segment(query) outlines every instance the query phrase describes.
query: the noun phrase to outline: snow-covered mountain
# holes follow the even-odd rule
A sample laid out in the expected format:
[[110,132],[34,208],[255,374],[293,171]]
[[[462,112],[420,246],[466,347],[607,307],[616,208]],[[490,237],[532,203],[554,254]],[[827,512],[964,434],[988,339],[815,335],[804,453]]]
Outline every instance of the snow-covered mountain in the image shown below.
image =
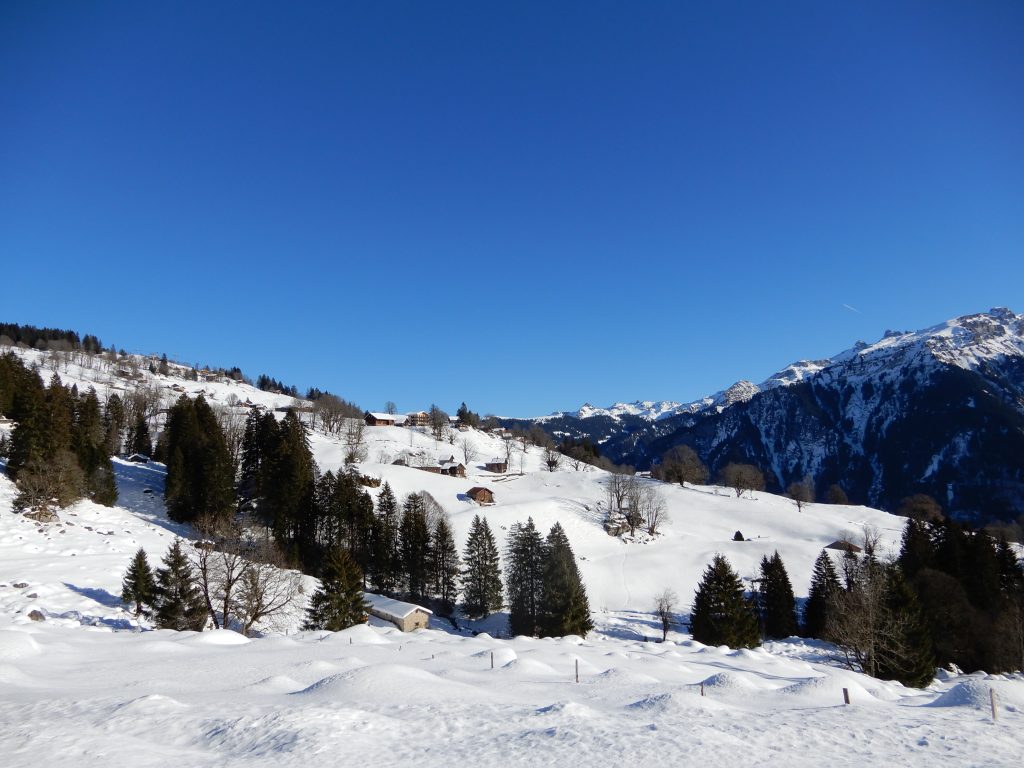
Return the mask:
[[696,448],[714,471],[730,461],[750,461],[766,470],[771,488],[780,489],[810,474],[820,490],[836,482],[856,501],[895,510],[901,498],[917,492],[930,493],[953,514],[980,520],[1013,519],[1024,513],[1024,317],[1003,307],[984,313],[967,315],[915,332],[889,332],[873,344],[860,343],[828,359],[793,363],[758,385],[743,380],[724,391],[695,402],[660,410],[657,419],[610,410],[546,421],[546,428],[601,443],[603,452],[618,461],[646,468],[671,446],[682,442]]

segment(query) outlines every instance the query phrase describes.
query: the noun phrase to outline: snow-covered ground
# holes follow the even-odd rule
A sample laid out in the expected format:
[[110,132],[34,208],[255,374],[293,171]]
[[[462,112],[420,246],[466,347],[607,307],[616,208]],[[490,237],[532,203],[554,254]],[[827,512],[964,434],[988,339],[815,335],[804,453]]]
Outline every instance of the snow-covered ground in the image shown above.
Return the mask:
[[[287,765],[408,764],[586,765],[596,764],[831,765],[1018,764],[1024,743],[1024,676],[943,676],[922,692],[843,670],[823,644],[792,639],[752,651],[705,647],[690,640],[681,621],[663,644],[652,612],[654,596],[669,586],[679,594],[683,620],[701,572],[716,551],[725,554],[744,578],[754,576],[761,557],[779,549],[799,596],[806,594],[812,562],[824,545],[867,524],[878,529],[885,549],[898,544],[902,520],[866,507],[804,506],[765,493],[739,497],[723,488],[658,485],[672,517],[661,535],[627,543],[603,532],[604,472],[546,471],[540,450],[516,451],[510,475],[488,474],[481,465],[506,449],[500,438],[479,432],[456,433],[454,445],[407,428],[366,428],[368,459],[360,469],[388,481],[398,497],[425,489],[448,511],[461,549],[473,514],[485,514],[501,545],[509,525],[531,516],[542,531],[561,521],[579,559],[597,627],[585,640],[507,638],[501,614],[475,626],[485,634],[452,633],[436,618],[429,629],[405,635],[378,622],[336,634],[299,632],[297,615],[281,632],[250,640],[230,632],[184,633],[138,630],[117,597],[128,560],[140,545],[156,563],[175,536],[190,533],[166,519],[162,505],[163,468],[116,462],[121,507],[107,508],[83,501],[62,512],[58,523],[38,524],[12,512],[13,484],[0,474],[0,741],[3,765]],[[474,454],[466,478],[446,477],[390,463],[403,454],[415,462],[463,456],[463,440]],[[317,433],[310,439],[321,469],[339,469],[344,451],[338,439]],[[214,400],[276,398],[241,384],[201,383]],[[476,484],[492,489],[496,504],[481,508],[464,495]],[[89,371],[68,371],[61,377],[88,387]],[[992,722],[989,693],[994,690],[998,719]],[[738,528],[748,541],[731,541]]]

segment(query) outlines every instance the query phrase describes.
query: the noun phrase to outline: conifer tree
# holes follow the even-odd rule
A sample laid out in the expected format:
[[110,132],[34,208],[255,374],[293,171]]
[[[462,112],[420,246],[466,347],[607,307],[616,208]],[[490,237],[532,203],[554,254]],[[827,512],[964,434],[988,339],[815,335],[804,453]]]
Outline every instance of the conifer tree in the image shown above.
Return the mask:
[[705,571],[697,590],[691,615],[691,634],[695,640],[708,645],[727,645],[733,648],[755,647],[760,644],[756,617],[749,602],[745,598],[742,583],[724,556],[717,554]]
[[165,432],[168,471],[165,486],[165,496],[169,518],[178,522],[190,522],[202,517],[213,519],[223,519],[234,512],[234,467],[224,436],[215,414],[201,395],[193,401],[183,394],[170,411]]
[[108,456],[121,454],[123,446],[123,433],[125,428],[126,414],[123,402],[115,392],[108,397],[104,411],[105,450]]
[[374,533],[373,558],[374,566],[372,576],[373,582],[377,591],[389,594],[396,590],[400,581],[399,520],[397,501],[388,483],[385,481],[377,500]]
[[826,629],[834,597],[842,588],[835,568],[827,552],[822,550],[814,564],[808,599],[805,604],[803,632],[805,637],[828,639]]
[[106,437],[98,399],[94,389],[90,388],[86,394],[77,401],[75,408],[75,420],[73,436],[73,447],[85,478],[86,492],[94,502],[108,506],[113,506],[117,499],[117,489],[109,456],[106,450]]
[[887,619],[884,632],[877,646],[877,659],[872,659],[875,676],[884,679],[895,679],[907,686],[920,688],[929,684],[934,677],[935,661],[932,638],[929,629],[913,591],[907,584],[898,568],[890,568],[887,573],[884,606]]
[[134,424],[129,431],[129,435],[127,445],[127,451],[131,454],[140,454],[148,457],[153,455],[153,447],[150,433],[147,421],[143,415],[139,414]]
[[195,578],[187,557],[182,548],[180,539],[176,539],[162,561],[163,567],[157,569],[155,577],[155,620],[158,627],[166,629],[202,631],[206,623],[208,614],[207,607]]
[[326,560],[320,586],[311,598],[304,629],[338,631],[365,622],[369,611],[369,606],[365,601],[362,589],[363,575],[355,561],[345,549],[339,547],[332,549]]
[[313,568],[316,558],[316,521],[314,515],[314,497],[317,468],[312,456],[306,431],[294,411],[290,410],[274,432],[266,454],[260,464],[261,477],[259,484],[262,495],[260,514],[277,539],[291,556],[298,558],[307,568]]
[[506,550],[506,582],[509,611],[509,628],[512,635],[536,636],[540,631],[540,617],[543,598],[543,582],[547,553],[544,540],[529,517],[525,524],[515,523],[510,527]]
[[134,604],[134,611],[136,618],[149,614],[149,609],[154,603],[156,592],[156,583],[144,549],[140,548],[135,554],[123,579],[121,598],[125,603]]
[[777,639],[789,637],[798,632],[793,589],[784,565],[777,550],[771,558],[763,557],[761,563],[761,586],[762,616],[765,637]]
[[445,516],[439,516],[436,521],[430,542],[432,590],[439,603],[441,615],[450,615],[454,609],[457,598],[457,584],[460,571],[460,560],[451,527]]
[[463,610],[469,618],[483,618],[502,607],[502,585],[499,553],[493,535],[485,518],[475,515],[470,527],[463,559],[462,583],[463,589]]
[[553,636],[577,635],[584,637],[593,627],[587,595],[572,549],[563,528],[556,522],[546,538],[542,590],[543,599],[539,620],[541,636]]
[[403,515],[399,531],[403,569],[407,591],[413,601],[421,600],[427,595],[430,578],[430,532],[426,517],[423,498],[420,494],[412,493],[406,499],[403,509]]

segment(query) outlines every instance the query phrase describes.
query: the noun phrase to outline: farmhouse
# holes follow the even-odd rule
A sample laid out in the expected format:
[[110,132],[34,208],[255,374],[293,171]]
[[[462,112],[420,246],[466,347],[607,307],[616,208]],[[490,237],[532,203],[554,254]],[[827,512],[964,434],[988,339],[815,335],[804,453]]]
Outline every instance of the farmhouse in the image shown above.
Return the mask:
[[474,487],[466,492],[466,495],[474,501],[480,504],[494,504],[494,496],[492,490],[482,487]]
[[392,414],[372,412],[365,412],[364,417],[367,426],[396,426],[396,416]]
[[507,472],[508,468],[508,464],[505,459],[497,458],[492,458],[491,460],[485,463],[485,469],[490,472],[502,474]]
[[429,609],[413,604],[400,601],[371,593],[364,593],[364,598],[370,606],[370,614],[393,624],[404,632],[427,627],[432,613]]
[[460,477],[464,478],[466,476],[465,467],[462,463],[454,461],[442,461],[439,466],[440,472],[442,474],[454,477]]

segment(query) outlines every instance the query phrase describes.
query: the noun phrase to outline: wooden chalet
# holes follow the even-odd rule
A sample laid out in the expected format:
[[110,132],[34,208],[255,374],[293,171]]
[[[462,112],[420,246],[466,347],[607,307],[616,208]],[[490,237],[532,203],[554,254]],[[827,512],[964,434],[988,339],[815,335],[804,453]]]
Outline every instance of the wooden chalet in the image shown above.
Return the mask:
[[471,499],[479,504],[494,504],[494,494],[490,489],[482,487],[473,487],[466,492],[466,495]]
[[370,607],[369,613],[373,616],[392,623],[402,631],[406,632],[427,627],[432,611],[421,606],[396,600],[372,593],[363,592],[363,597]]
[[507,460],[499,458],[492,458],[491,460],[485,463],[485,469],[490,472],[502,474],[506,473],[508,470],[508,464]]
[[364,417],[366,425],[375,427],[380,426],[396,426],[396,416],[392,414],[373,412],[365,412]]
[[429,414],[423,411],[417,412],[406,414],[406,425],[412,427],[424,427],[429,426]]
[[857,554],[862,551],[862,548],[850,542],[845,540],[837,540],[828,545],[824,548]]

